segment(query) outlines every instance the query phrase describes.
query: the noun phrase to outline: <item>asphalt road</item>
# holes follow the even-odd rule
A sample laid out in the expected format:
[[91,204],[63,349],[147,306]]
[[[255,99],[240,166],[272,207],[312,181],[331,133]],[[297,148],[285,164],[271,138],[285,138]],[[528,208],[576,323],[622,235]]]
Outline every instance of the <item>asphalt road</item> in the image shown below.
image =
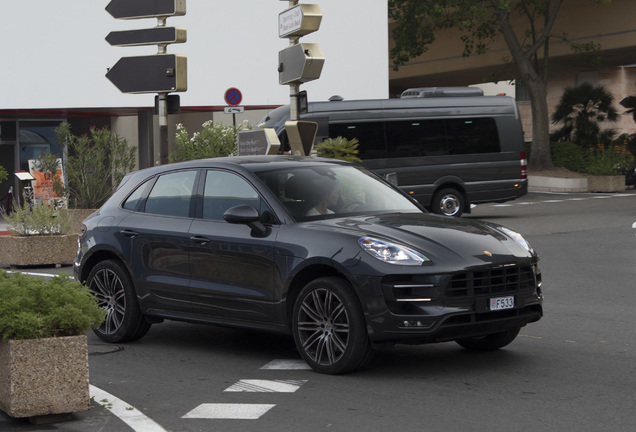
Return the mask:
[[[132,344],[108,345],[89,334],[91,381],[95,398],[91,411],[75,414],[73,421],[46,426],[35,426],[0,415],[0,431],[80,431],[84,432],[177,431],[388,431],[567,431],[632,431],[636,422],[636,268],[634,264],[636,208],[636,190],[621,194],[532,194],[507,204],[478,206],[469,217],[493,221],[523,233],[541,257],[545,317],[540,321],[523,328],[519,338],[505,349],[490,353],[470,353],[453,343],[419,346],[395,346],[382,348],[366,370],[343,376],[324,376],[303,368],[291,339],[259,333],[170,322],[154,326],[145,338]],[[70,268],[36,270],[43,272],[70,272]]]

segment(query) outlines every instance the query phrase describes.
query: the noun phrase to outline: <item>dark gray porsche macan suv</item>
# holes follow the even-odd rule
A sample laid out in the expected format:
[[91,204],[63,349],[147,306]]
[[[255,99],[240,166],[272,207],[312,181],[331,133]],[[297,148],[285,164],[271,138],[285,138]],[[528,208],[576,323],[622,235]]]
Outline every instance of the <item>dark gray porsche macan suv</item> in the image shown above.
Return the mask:
[[542,318],[541,275],[537,265],[538,257],[521,235],[495,224],[429,214],[402,192],[363,168],[333,160],[282,156],[242,157],[189,161],[131,172],[103,207],[84,221],[74,268],[76,279],[86,283],[106,310],[107,318],[95,333],[105,341],[118,343],[142,338],[153,324],[166,319],[291,333],[302,357],[316,372],[341,373],[361,368],[370,359],[375,343],[424,343],[453,341],[470,350],[494,350],[510,344],[523,326]]

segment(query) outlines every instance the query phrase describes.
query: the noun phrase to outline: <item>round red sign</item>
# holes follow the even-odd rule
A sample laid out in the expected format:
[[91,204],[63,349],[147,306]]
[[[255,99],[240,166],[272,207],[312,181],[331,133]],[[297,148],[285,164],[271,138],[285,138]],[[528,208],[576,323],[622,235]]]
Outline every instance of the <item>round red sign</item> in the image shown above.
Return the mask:
[[239,89],[235,88],[230,88],[226,90],[225,95],[225,100],[227,104],[232,106],[236,106],[240,104],[242,100],[242,95]]

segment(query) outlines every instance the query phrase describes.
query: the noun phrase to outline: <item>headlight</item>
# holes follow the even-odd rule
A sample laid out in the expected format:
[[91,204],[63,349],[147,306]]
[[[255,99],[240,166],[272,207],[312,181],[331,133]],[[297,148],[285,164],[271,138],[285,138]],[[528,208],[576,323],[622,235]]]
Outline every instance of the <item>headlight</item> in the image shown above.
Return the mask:
[[524,239],[522,235],[516,232],[504,227],[500,227],[501,232],[502,231],[508,236],[513,239],[513,240],[527,251],[531,253],[535,253],[533,249],[528,242]]
[[430,262],[430,259],[422,254],[407,247],[390,243],[372,238],[366,237],[362,237],[358,242],[361,248],[375,258],[384,262],[401,265],[420,265],[425,262]]

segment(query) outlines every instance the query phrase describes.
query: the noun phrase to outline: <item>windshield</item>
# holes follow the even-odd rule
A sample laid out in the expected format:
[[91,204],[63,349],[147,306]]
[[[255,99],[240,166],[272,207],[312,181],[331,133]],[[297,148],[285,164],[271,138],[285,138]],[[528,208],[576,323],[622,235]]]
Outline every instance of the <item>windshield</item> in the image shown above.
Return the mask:
[[297,221],[301,221],[332,217],[340,217],[353,215],[404,212],[422,212],[413,202],[366,170],[353,166],[315,166],[291,167],[284,169],[257,172],[255,173],[279,199]]

